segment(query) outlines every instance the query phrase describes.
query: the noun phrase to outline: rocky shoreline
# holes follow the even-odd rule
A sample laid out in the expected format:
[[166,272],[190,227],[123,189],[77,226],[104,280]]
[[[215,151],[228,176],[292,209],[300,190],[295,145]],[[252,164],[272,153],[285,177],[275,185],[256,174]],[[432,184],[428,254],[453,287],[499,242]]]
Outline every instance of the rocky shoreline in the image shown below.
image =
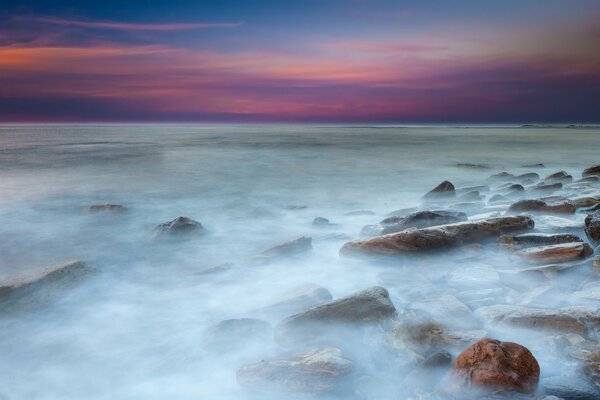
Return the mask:
[[[355,349],[362,346],[374,354],[393,354],[399,365],[381,365],[383,376],[397,370],[398,397],[432,399],[461,398],[600,399],[600,313],[597,307],[569,306],[544,308],[545,300],[567,294],[597,303],[600,298],[600,164],[584,169],[579,180],[563,170],[541,177],[538,170],[518,175],[496,171],[485,181],[461,188],[446,180],[425,195],[419,209],[403,211],[364,227],[361,233],[343,232],[352,239],[339,248],[341,260],[368,268],[371,262],[388,266],[391,272],[380,275],[380,284],[335,299],[327,288],[314,284],[304,285],[250,314],[219,322],[205,331],[202,347],[225,353],[248,343],[279,347],[280,355],[239,366],[236,374],[239,385],[249,392],[279,393],[283,396],[330,396],[334,398],[363,399],[361,385],[373,385],[379,377],[363,371]],[[73,261],[0,282],[0,306],[5,314],[20,312],[55,299],[92,270],[84,261]],[[257,253],[239,264],[223,263],[201,273],[223,273],[240,268],[259,268],[275,261],[303,257],[313,249],[313,238],[303,236]],[[148,239],[165,243],[210,234],[210,228],[185,216],[157,225]],[[418,269],[433,283],[444,281],[444,286],[419,293],[401,292],[402,301],[395,304],[396,283],[403,279],[402,268]],[[536,359],[539,354],[570,360],[563,373],[541,378],[546,368],[557,369]],[[466,260],[462,268],[433,272],[427,267],[428,259]],[[539,338],[539,345],[531,349],[502,337],[513,330]],[[130,208],[117,204],[96,204],[83,210],[94,215],[123,213]],[[327,218],[317,217],[311,224],[321,228],[336,227]]]

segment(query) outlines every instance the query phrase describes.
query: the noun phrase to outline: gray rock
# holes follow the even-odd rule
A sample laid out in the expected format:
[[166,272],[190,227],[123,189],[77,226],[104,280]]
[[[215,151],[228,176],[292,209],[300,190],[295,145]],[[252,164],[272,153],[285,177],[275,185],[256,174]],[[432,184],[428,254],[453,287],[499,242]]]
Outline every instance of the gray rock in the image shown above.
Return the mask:
[[419,311],[428,315],[434,320],[442,320],[447,321],[450,326],[474,328],[479,325],[474,317],[472,310],[454,296],[448,294],[446,295],[427,298],[411,303],[407,308]]
[[360,234],[371,236],[381,235],[399,232],[411,228],[419,228],[435,226],[465,221],[467,220],[467,214],[460,212],[441,210],[433,211],[421,211],[413,213],[403,217],[389,217],[381,221],[379,225],[367,225]]
[[291,357],[285,357],[267,360],[244,366],[237,371],[237,381],[240,386],[259,391],[297,393],[308,393],[317,394],[331,391],[340,386],[340,382],[354,370],[353,362],[343,357],[341,350],[331,347],[323,347],[309,350]]
[[294,314],[328,302],[332,300],[332,296],[328,289],[314,284],[306,284],[295,288],[286,293],[276,301],[256,311],[257,314],[278,318]]
[[586,217],[584,222],[585,224],[585,231],[587,236],[592,242],[596,244],[600,243],[600,211],[597,211],[592,214],[590,214]]
[[555,181],[570,182],[574,179],[571,175],[564,171],[560,171],[549,175],[545,178],[545,181]]
[[395,315],[396,310],[389,297],[388,291],[382,287],[375,286],[297,314],[286,318],[277,325],[275,333],[275,338],[278,343],[284,346],[289,346],[297,343],[318,341],[322,339],[329,340],[335,340],[335,336],[346,327],[351,327],[371,322],[375,322],[389,319]]
[[282,258],[286,258],[295,256],[309,252],[312,250],[312,238],[303,236],[297,239],[283,243],[274,247],[268,249],[260,253],[254,257],[254,262],[260,264],[267,263]]
[[543,181],[533,186],[530,190],[536,192],[550,192],[562,189],[563,185],[561,182],[553,183],[548,183]]
[[154,237],[173,236],[177,236],[188,235],[192,233],[198,233],[204,231],[204,229],[201,223],[186,217],[179,217],[171,221],[158,225],[153,232]]
[[540,391],[546,395],[556,396],[565,400],[596,400],[600,398],[600,390],[596,386],[577,376],[556,376],[543,379],[540,385],[541,389]]
[[117,204],[93,204],[95,205],[91,205],[86,208],[86,212],[90,213],[107,212],[122,212],[127,210],[127,208],[121,205]]
[[330,225],[330,223],[329,219],[322,217],[315,217],[312,223],[312,225],[319,226],[325,226]]
[[455,186],[449,181],[444,181],[429,192],[423,196],[427,199],[445,197],[452,197],[456,196]]
[[489,325],[506,325],[514,327],[575,333],[585,335],[587,331],[586,325],[579,316],[564,310],[527,307],[508,305],[493,305],[495,306],[483,307],[476,311],[476,314],[483,318]]

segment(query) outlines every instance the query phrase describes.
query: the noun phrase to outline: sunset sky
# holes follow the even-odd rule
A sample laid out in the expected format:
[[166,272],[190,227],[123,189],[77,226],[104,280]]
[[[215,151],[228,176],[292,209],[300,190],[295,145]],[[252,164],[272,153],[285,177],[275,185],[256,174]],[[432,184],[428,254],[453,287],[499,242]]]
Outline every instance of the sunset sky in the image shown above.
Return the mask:
[[547,122],[600,123],[600,0],[409,1],[321,0],[286,1],[232,0],[206,1],[80,1],[0,1],[0,121],[34,122],[43,121],[285,122],[476,123]]

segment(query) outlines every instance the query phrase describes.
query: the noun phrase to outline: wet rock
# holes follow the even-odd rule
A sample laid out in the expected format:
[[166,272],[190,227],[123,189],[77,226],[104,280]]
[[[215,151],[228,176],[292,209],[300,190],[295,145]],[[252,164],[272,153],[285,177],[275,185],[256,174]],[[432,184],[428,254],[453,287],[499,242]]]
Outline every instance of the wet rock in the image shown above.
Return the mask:
[[315,217],[312,223],[312,225],[319,226],[325,226],[330,225],[330,223],[329,219],[321,217]]
[[275,338],[278,343],[284,346],[288,346],[303,342],[310,342],[325,338],[331,335],[337,335],[344,326],[356,326],[364,323],[380,321],[388,319],[395,315],[396,310],[389,297],[388,291],[382,287],[375,286],[297,314],[290,316],[279,323],[275,332]]
[[545,181],[556,181],[569,182],[573,180],[573,178],[571,175],[564,171],[560,171],[549,175],[545,178]]
[[588,197],[584,196],[582,197],[577,197],[570,200],[570,204],[571,202],[576,208],[580,208],[591,207],[598,205],[600,202],[597,198],[593,197]]
[[503,391],[525,393],[535,393],[539,382],[540,370],[538,362],[529,350],[523,346],[510,342],[502,342],[498,340],[486,338],[480,340],[467,348],[458,356],[444,380],[444,390],[452,394],[458,395],[465,392],[486,392],[499,392]]
[[587,183],[595,183],[600,181],[600,176],[596,175],[591,175],[593,176],[589,176],[579,179],[576,181],[574,182],[577,182],[582,183],[580,182]]
[[501,172],[490,176],[488,179],[488,181],[504,181],[509,180],[515,177],[514,175],[507,172]]
[[260,253],[254,257],[253,261],[258,264],[262,264],[270,262],[280,258],[284,258],[296,256],[300,254],[306,253],[312,250],[312,238],[303,236],[297,239],[283,243],[274,247],[268,249]]
[[259,391],[297,393],[320,393],[332,391],[338,387],[341,381],[353,371],[354,367],[353,362],[343,357],[341,350],[331,347],[323,347],[309,350],[291,357],[285,357],[267,360],[244,366],[237,371],[237,381],[240,386]]
[[512,270],[504,270],[499,272],[516,274],[514,273],[524,273],[537,272],[542,273],[545,277],[549,279],[553,279],[557,277],[559,272],[569,270],[573,268],[581,266],[587,263],[584,261],[574,261],[572,262],[563,262],[537,265],[532,267],[514,269]]
[[596,176],[600,177],[600,163],[599,165],[595,165],[591,167],[587,168],[583,171],[582,176],[584,178],[589,177]]
[[444,197],[455,197],[456,193],[454,185],[448,181],[444,181],[426,194],[425,193],[424,198],[428,199]]
[[511,235],[503,236],[498,239],[499,244],[503,246],[518,249],[530,247],[549,245],[568,243],[580,243],[584,241],[581,238],[572,234],[545,234],[529,233],[531,234]]
[[564,243],[552,245],[527,248],[514,253],[519,257],[529,262],[541,264],[567,262],[589,257],[594,252],[587,243]]
[[171,221],[158,225],[153,232],[153,237],[166,236],[173,236],[188,235],[192,233],[199,233],[205,230],[204,229],[201,223],[186,217],[179,217]]
[[576,215],[575,218],[568,218],[560,217],[553,215],[540,215],[536,217],[536,229],[539,231],[544,231],[548,232],[553,231],[559,232],[572,231],[578,231],[584,228],[584,217]]
[[590,214],[586,217],[584,221],[585,227],[585,231],[588,238],[594,243],[600,243],[600,211],[597,211],[592,214]]
[[419,228],[435,226],[459,222],[467,220],[467,215],[462,212],[439,210],[434,211],[422,211],[413,213],[403,217],[390,217],[381,221],[379,225],[369,225],[363,229],[362,234],[373,236],[399,232],[411,228]]
[[542,163],[537,163],[535,164],[524,165],[521,167],[526,168],[545,168],[545,165]]
[[340,251],[340,255],[383,255],[406,254],[425,251],[429,251],[458,246],[475,242],[510,232],[532,229],[535,224],[531,218],[523,216],[495,218],[472,222],[464,222],[433,227],[414,229],[361,241],[347,242]]
[[332,296],[328,289],[315,284],[307,284],[294,288],[286,293],[276,301],[260,309],[255,312],[261,315],[266,315],[279,318],[297,313],[328,302],[332,300]]
[[0,304],[2,309],[11,310],[15,310],[23,308],[24,306],[42,304],[49,301],[63,293],[65,289],[69,287],[87,273],[88,269],[83,261],[76,260],[54,265],[41,269],[32,273],[22,275],[0,281]]
[[565,400],[595,400],[600,398],[600,391],[598,387],[577,376],[557,376],[548,378],[542,380],[540,391],[547,395],[557,396],[558,397]]
[[495,306],[483,307],[475,312],[489,324],[496,325],[506,325],[519,328],[532,328],[536,329],[575,333],[584,335],[587,331],[585,322],[577,315],[564,310],[539,308],[508,305],[493,305]]
[[208,350],[221,352],[239,349],[252,344],[263,343],[272,340],[273,330],[269,323],[259,319],[243,318],[241,319],[232,319],[224,320],[208,328],[203,337],[203,347]]
[[532,172],[530,173],[526,173],[516,176],[515,179],[519,181],[536,181],[540,179],[540,178],[539,174]]
[[411,310],[415,310],[428,315],[434,320],[446,320],[452,326],[472,328],[478,326],[477,322],[474,318],[472,310],[454,296],[450,294],[423,299],[412,303],[407,307]]
[[563,185],[563,184],[559,182],[555,183],[540,182],[532,187],[530,190],[536,192],[549,192],[558,190],[562,189]]
[[107,212],[122,212],[128,210],[124,206],[117,204],[95,204],[87,207],[86,212],[90,213]]
[[555,204],[550,204],[544,201],[540,200],[522,200],[515,203],[510,206],[508,211],[513,213],[526,212],[556,213],[557,214],[571,214],[576,211],[576,207],[572,204],[567,202],[563,203]]

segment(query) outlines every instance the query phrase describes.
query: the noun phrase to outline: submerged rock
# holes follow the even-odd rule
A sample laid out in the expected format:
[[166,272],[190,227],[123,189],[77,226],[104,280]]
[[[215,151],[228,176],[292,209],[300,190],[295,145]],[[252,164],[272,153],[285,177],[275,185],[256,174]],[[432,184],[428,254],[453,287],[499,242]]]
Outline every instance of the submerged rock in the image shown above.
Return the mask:
[[554,331],[575,333],[584,335],[587,331],[585,322],[581,320],[577,314],[563,310],[507,305],[494,305],[486,307],[477,310],[477,314],[490,324],[495,325],[506,325],[519,328],[531,328]]
[[563,400],[595,400],[600,398],[600,389],[596,386],[581,377],[570,375],[572,376],[554,376],[542,380],[541,385],[541,392],[547,395],[556,396]]
[[584,222],[585,224],[585,231],[588,238],[594,243],[600,243],[600,211],[597,211],[592,214],[590,214],[586,217]]
[[540,182],[532,187],[530,190],[532,191],[541,192],[545,192],[554,191],[562,189],[563,185],[563,184],[559,182],[555,183]]
[[403,254],[435,250],[467,244],[505,233],[530,229],[534,227],[534,222],[531,218],[523,216],[494,218],[473,222],[464,222],[433,227],[415,229],[373,238],[367,240],[348,242],[340,250],[340,255],[384,255]]
[[418,228],[443,225],[467,220],[467,215],[462,212],[439,210],[434,211],[421,211],[413,213],[403,217],[390,217],[381,221],[379,225],[365,227],[362,232],[363,234],[380,235],[399,232],[411,228]]
[[536,173],[532,172],[530,173],[526,173],[516,176],[515,179],[521,181],[536,181],[540,179],[540,175]]
[[303,236],[297,239],[283,243],[268,249],[260,253],[254,257],[254,263],[265,263],[273,261],[279,258],[291,257],[308,252],[312,250],[312,238]]
[[514,175],[507,172],[501,172],[490,176],[488,179],[488,181],[508,180],[513,178],[515,177]]
[[192,233],[196,233],[204,231],[204,229],[201,223],[186,217],[179,217],[171,221],[158,225],[153,232],[153,237],[166,236],[172,236],[187,235]]
[[397,311],[389,297],[388,291],[382,287],[375,286],[297,314],[290,316],[279,323],[275,332],[275,339],[280,345],[288,346],[303,342],[309,342],[337,334],[345,326],[384,320],[393,317]]
[[423,197],[427,199],[443,197],[455,197],[456,193],[454,185],[448,181],[444,181],[426,194]]
[[533,247],[521,250],[514,254],[528,262],[544,264],[549,263],[567,262],[589,257],[594,252],[587,243],[573,242],[575,243],[565,243],[545,246]]
[[266,360],[256,363],[244,366],[237,371],[237,381],[239,385],[253,390],[273,392],[306,393],[321,393],[331,391],[338,387],[341,380],[352,372],[354,368],[353,362],[343,357],[341,350],[333,347],[315,348],[294,356]]
[[86,208],[86,212],[90,213],[105,212],[122,212],[127,210],[127,208],[121,205],[117,204],[93,204],[95,205],[91,205]]
[[259,309],[257,313],[264,315],[279,317],[288,316],[308,309],[328,302],[332,300],[332,296],[329,290],[315,284],[305,284],[291,290],[275,302]]
[[315,217],[312,223],[312,225],[319,226],[323,226],[330,225],[330,223],[329,219],[322,217]]
[[412,310],[417,310],[426,313],[434,320],[447,320],[451,325],[471,328],[477,325],[473,315],[472,310],[454,296],[448,294],[440,296],[426,298],[412,303],[408,307]]
[[569,182],[573,180],[573,178],[571,175],[564,171],[560,171],[549,175],[544,179],[547,181],[558,181]]
[[547,213],[570,214],[574,213],[576,211],[576,207],[572,204],[568,202],[563,203],[551,204],[541,200],[522,200],[515,203],[510,206],[508,211],[517,213],[520,212],[538,212]]
[[596,176],[600,177],[600,163],[599,165],[595,165],[591,167],[585,169],[582,173],[582,177],[584,178],[589,177]]
[[467,348],[458,356],[444,380],[444,390],[455,395],[463,394],[467,396],[473,391],[478,392],[499,392],[503,391],[525,393],[535,393],[539,382],[540,370],[538,362],[529,350],[525,347],[516,343],[499,341],[495,339],[486,338],[480,340]]
[[36,303],[44,303],[50,298],[59,295],[63,289],[69,286],[88,272],[88,269],[83,261],[71,261],[46,267],[35,272],[7,279],[0,282],[0,303],[2,307],[7,309],[20,308],[28,303],[32,304]]
[[229,351],[241,348],[245,346],[262,342],[271,341],[273,330],[268,322],[257,319],[245,318],[240,319],[232,319],[224,320],[208,328],[204,335],[203,342],[203,346],[208,350],[221,352],[224,351]]
[[501,236],[498,241],[502,245],[508,247],[520,249],[521,248],[558,244],[569,243],[580,243],[584,241],[581,238],[572,234],[542,234],[533,233],[529,234],[525,234],[508,236]]

